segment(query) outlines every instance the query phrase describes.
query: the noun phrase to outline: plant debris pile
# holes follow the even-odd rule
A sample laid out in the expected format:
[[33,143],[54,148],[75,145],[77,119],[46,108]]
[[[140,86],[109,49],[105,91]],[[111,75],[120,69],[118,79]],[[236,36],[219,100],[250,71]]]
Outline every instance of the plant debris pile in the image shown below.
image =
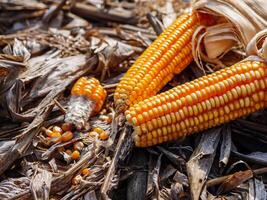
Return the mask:
[[[79,199],[126,199],[130,200],[153,199],[175,200],[182,199],[257,199],[261,200],[267,197],[265,186],[267,182],[267,111],[263,110],[232,122],[182,139],[147,148],[134,148],[131,128],[123,115],[115,112],[113,97],[115,89],[121,78],[138,57],[157,37],[165,29],[180,15],[190,9],[190,1],[155,0],[129,1],[97,0],[29,0],[25,1],[13,0],[0,0],[0,180],[0,199],[41,199],[45,200],[52,199],[70,200]],[[197,63],[193,62],[162,89],[163,91],[210,73],[245,58],[241,51],[242,47],[229,49],[221,61]],[[97,78],[106,94],[106,98],[99,113],[94,110],[97,103],[82,97],[77,101],[82,102],[82,108],[73,107],[76,100],[71,101],[74,83],[84,76]],[[86,107],[91,110],[91,116],[81,116],[86,119],[80,129],[65,121],[68,112],[79,115]]]

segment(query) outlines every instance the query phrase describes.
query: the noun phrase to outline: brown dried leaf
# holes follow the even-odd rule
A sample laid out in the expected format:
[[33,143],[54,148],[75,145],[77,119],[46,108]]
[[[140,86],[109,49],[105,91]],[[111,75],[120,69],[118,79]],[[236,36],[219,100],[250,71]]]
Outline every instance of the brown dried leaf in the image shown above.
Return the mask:
[[101,39],[92,36],[91,41],[91,48],[94,52],[94,53],[98,55],[98,65],[95,71],[99,73],[101,72],[101,79],[102,81],[106,77],[106,73],[108,73],[112,70],[117,70],[122,62],[130,58],[134,55],[135,51],[133,47],[129,45],[114,39],[107,37],[101,40]]
[[52,178],[52,173],[42,169],[35,175],[34,175],[31,181],[30,188],[32,193],[35,200],[49,200],[49,196],[51,184]]
[[13,178],[7,179],[1,182],[0,183],[0,199],[20,199],[18,198],[22,195],[30,196],[29,186],[30,182],[30,180],[26,177],[23,177],[19,178]]
[[233,174],[228,177],[220,186],[217,191],[217,194],[220,194],[228,192],[240,185],[242,183],[253,177],[253,172],[251,170],[248,170],[244,171],[240,171]]

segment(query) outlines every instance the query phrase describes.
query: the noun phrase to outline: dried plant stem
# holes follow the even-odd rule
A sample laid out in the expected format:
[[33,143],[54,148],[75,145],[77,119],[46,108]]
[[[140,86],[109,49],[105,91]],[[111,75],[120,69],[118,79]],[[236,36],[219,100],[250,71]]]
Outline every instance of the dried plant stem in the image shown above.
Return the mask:
[[[234,174],[229,174],[231,175],[228,175],[212,179],[207,181],[207,187],[210,187],[218,185],[225,181],[226,179],[233,175]],[[260,169],[253,170],[253,174],[255,175],[259,175],[262,174],[267,173],[267,167],[262,167],[264,168],[258,168]],[[251,170],[247,170],[245,171],[249,171]]]

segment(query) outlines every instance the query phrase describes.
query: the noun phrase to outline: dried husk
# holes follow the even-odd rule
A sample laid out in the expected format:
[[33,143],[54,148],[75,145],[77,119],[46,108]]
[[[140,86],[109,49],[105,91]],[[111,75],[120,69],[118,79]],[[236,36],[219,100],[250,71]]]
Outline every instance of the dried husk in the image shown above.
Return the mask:
[[267,29],[264,29],[256,34],[251,40],[247,46],[246,51],[247,54],[250,55],[256,55],[264,59],[267,59]]
[[[267,8],[267,2],[264,0],[245,0],[241,1],[231,0],[195,0],[192,5],[194,10],[198,12],[207,14],[216,19],[216,24],[202,28],[203,29],[195,34],[193,39],[194,49],[194,57],[199,66],[201,66],[200,56],[202,60],[217,64],[219,59],[220,59],[229,51],[235,47],[242,47],[242,51],[244,51],[254,36],[259,32],[263,30],[267,27],[267,15],[265,11]],[[204,45],[204,49],[201,49],[200,43]],[[247,51],[248,55],[251,55],[251,51]],[[266,50],[260,50],[266,54]],[[254,52],[252,55],[255,55],[255,47]]]

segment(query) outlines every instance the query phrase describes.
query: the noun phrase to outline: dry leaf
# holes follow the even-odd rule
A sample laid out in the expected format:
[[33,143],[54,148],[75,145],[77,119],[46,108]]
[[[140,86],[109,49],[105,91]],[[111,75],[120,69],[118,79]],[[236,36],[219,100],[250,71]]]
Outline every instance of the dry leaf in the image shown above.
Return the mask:
[[220,186],[217,191],[217,194],[220,194],[228,192],[240,185],[242,183],[253,177],[253,172],[250,170],[246,170],[248,171],[240,171],[233,174],[228,177]]

